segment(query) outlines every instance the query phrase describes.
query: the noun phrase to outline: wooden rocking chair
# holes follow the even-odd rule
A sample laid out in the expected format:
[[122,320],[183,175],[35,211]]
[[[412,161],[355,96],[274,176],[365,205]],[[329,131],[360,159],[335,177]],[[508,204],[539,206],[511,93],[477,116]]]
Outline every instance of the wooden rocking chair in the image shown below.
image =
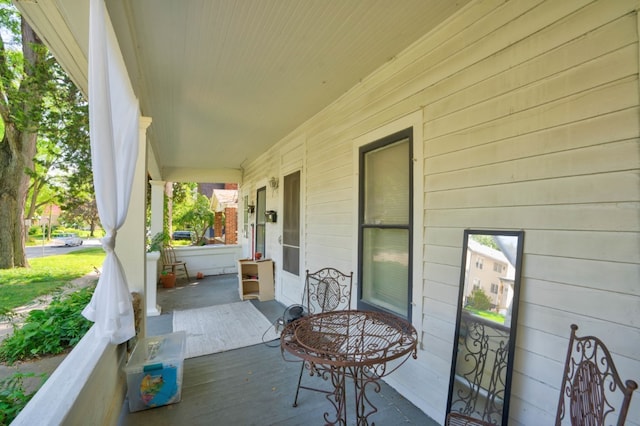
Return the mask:
[[177,260],[175,253],[172,246],[166,245],[168,246],[164,246],[161,252],[162,260],[162,271],[170,270],[174,275],[176,272],[176,268],[181,268],[186,276],[188,282],[190,280],[185,261]]

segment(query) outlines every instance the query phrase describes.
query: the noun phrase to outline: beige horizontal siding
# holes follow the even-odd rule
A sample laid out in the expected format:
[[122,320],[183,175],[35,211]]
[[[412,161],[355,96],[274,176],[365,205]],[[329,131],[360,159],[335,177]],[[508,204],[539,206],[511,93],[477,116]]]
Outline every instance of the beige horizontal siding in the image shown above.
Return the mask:
[[[481,227],[487,229],[516,229],[525,228],[530,231],[541,230],[571,230],[588,232],[597,231],[640,231],[640,220],[638,213],[640,202],[597,203],[564,205],[526,206],[503,208],[505,207],[490,207],[467,209],[432,209],[426,216],[426,226],[430,228],[427,232],[435,230],[441,226],[447,227],[467,224],[467,227]],[[481,217],[481,223],[477,220]]]
[[637,142],[636,138],[640,130],[638,126],[638,116],[640,112],[637,107],[620,110],[575,122],[568,126],[555,127],[475,145],[462,150],[446,153],[445,162],[441,155],[435,155],[425,160],[425,170],[435,179],[440,174],[447,171],[452,172],[474,168],[480,165],[506,162],[538,156],[566,152],[573,152],[578,149],[620,141],[626,141]]
[[520,135],[560,126],[602,115],[615,111],[638,107],[637,76],[597,87],[590,90],[569,96],[563,99],[549,102],[524,110],[511,113],[488,123],[484,123],[472,128],[455,126],[449,129],[445,125],[455,125],[455,122],[444,123],[440,121],[437,126],[427,122],[425,126],[425,136],[433,140],[425,145],[425,155],[429,157]]

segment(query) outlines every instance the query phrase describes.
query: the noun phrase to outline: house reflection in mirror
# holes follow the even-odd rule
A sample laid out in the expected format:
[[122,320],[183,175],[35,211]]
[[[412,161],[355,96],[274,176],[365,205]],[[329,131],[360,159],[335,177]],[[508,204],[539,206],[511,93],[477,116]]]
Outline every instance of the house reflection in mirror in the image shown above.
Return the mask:
[[513,358],[523,244],[523,231],[480,231],[466,230],[464,234],[458,309],[455,340],[447,412],[455,412],[496,425],[506,424],[508,417],[509,395]]

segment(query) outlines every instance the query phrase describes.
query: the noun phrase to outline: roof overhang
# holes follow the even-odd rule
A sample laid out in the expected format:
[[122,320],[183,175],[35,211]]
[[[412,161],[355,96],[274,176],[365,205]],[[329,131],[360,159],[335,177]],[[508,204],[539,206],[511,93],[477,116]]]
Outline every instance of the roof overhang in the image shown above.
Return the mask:
[[[334,101],[464,6],[469,0],[348,0],[303,1],[299,0],[134,0],[105,0],[142,114],[153,119],[147,133],[150,147],[149,171],[153,179],[173,181],[240,182],[243,167]],[[81,90],[87,93],[88,0],[13,0]]]

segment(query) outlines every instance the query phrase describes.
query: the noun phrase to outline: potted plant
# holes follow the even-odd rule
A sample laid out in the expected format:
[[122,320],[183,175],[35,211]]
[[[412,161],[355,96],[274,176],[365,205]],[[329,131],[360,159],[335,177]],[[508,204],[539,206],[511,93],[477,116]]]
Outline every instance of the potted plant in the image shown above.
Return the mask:
[[147,252],[160,252],[165,244],[169,243],[170,239],[168,234],[165,232],[158,232],[148,241]]
[[175,273],[174,273],[170,271],[162,271],[160,277],[160,281],[164,289],[165,288],[171,288],[175,287],[176,278]]

